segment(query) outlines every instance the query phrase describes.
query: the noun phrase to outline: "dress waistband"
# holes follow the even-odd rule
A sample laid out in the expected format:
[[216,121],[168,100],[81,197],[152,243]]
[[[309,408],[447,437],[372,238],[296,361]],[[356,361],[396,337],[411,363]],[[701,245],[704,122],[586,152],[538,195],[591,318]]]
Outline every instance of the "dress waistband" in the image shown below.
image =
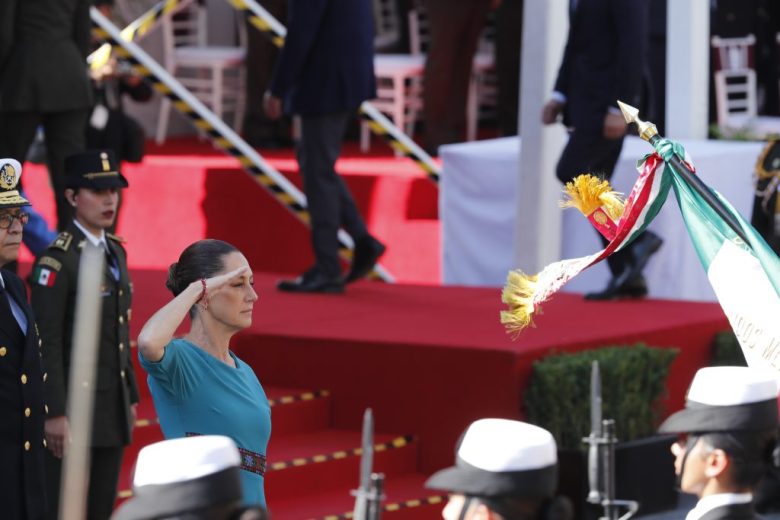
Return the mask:
[[[238,449],[241,456],[241,469],[249,472],[264,476],[267,464],[265,455],[243,448],[239,446]],[[193,432],[186,432],[185,437],[200,436],[204,434]]]

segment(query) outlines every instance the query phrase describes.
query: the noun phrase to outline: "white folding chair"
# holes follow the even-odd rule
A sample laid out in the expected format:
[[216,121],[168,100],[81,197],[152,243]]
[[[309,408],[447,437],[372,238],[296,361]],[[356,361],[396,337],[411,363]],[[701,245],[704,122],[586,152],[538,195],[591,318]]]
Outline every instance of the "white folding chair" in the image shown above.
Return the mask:
[[749,136],[758,139],[780,134],[780,117],[758,116],[756,72],[753,67],[753,49],[756,40],[752,34],[742,38],[727,38],[713,37],[711,42],[715,53],[715,71],[714,75],[717,115],[717,122],[722,131],[727,135],[737,132],[747,132]]
[[[163,61],[164,67],[202,102],[214,112],[217,117],[223,118],[225,113],[233,113],[233,128],[240,133],[245,110],[245,85],[246,27],[240,15],[234,15],[233,20],[237,29],[239,46],[207,46],[206,9],[193,0],[185,0],[173,15],[163,17],[161,21],[164,53]],[[167,134],[171,103],[167,98],[163,98],[159,112],[156,139],[158,143],[163,143]]]

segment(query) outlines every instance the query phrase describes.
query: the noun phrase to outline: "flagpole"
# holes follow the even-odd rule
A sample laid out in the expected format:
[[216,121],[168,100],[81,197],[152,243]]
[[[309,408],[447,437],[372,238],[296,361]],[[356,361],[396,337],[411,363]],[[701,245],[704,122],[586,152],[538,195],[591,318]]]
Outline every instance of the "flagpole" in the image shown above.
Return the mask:
[[[738,236],[747,246],[752,247],[740,224],[713,193],[707,185],[685,165],[682,158],[673,152],[668,162],[685,180],[724,221]],[[642,121],[638,116],[639,110],[621,101],[617,101],[627,124],[636,123],[640,138],[650,143],[657,151],[659,143],[662,139],[653,123]]]

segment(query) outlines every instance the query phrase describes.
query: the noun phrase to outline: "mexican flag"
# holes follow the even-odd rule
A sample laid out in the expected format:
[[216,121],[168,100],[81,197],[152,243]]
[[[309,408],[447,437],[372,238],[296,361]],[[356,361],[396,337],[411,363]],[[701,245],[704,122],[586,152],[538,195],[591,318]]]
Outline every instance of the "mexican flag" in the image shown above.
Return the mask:
[[625,204],[615,202],[615,194],[606,182],[583,174],[565,189],[571,199],[561,204],[566,207],[577,207],[610,242],[603,250],[586,257],[562,260],[549,265],[536,275],[528,275],[519,270],[510,271],[502,298],[509,308],[501,313],[501,320],[510,333],[518,333],[531,324],[533,315],[539,307],[573,277],[628,244],[642,232],[659,211],[671,190],[675,193],[686,227],[716,295],[739,341],[748,364],[753,367],[764,367],[780,374],[780,260],[753,227],[715,190],[710,190],[740,225],[749,244],[745,243],[713,209],[669,163],[672,154],[682,157],[689,170],[695,174],[693,163],[678,143],[664,139],[655,145],[657,151],[639,161],[637,167],[640,174]]
[[748,364],[752,367],[764,367],[780,373],[780,260],[754,228],[716,191],[712,190],[727,210],[741,226],[744,234],[750,244],[745,244],[727,224],[673,168],[669,167],[665,169],[670,175],[685,225],[715,293],[739,341]]

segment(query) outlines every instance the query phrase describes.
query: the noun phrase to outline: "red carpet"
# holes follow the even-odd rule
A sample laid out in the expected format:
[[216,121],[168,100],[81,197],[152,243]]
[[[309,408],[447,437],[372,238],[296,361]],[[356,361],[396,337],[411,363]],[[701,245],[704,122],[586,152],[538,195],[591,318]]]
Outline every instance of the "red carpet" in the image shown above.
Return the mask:
[[[124,164],[123,169],[131,187],[123,192],[123,204],[117,232],[127,239],[131,267],[166,269],[186,246],[201,238],[218,238],[231,242],[245,253],[254,269],[261,271],[299,273],[312,265],[308,230],[240,168],[238,161],[194,138],[171,139],[162,149],[149,142],[147,155],[141,164]],[[371,154],[362,154],[354,143],[347,143],[335,168],[344,176],[371,231],[389,246],[382,263],[399,281],[417,283],[438,283],[440,276],[438,189],[411,160],[395,157],[386,146],[374,146]],[[53,223],[53,200],[45,167],[26,163],[23,177],[25,189],[36,207]],[[292,150],[262,152],[267,161],[300,187],[301,182]]]
[[[681,406],[684,392],[695,370],[707,362],[712,335],[728,326],[718,305],[664,301],[612,302],[586,302],[576,295],[558,295],[548,304],[534,327],[512,342],[497,321],[501,307],[499,290],[486,289],[357,283],[343,296],[295,295],[275,291],[276,274],[256,273],[256,288],[260,296],[251,328],[235,338],[233,347],[240,357],[251,364],[274,402],[274,430],[269,448],[268,501],[275,518],[295,520],[345,514],[353,506],[349,491],[357,485],[360,420],[366,406],[375,410],[378,449],[375,469],[387,474],[389,516],[406,519],[440,518],[440,496],[421,487],[426,474],[451,463],[457,437],[470,420],[485,416],[522,417],[522,392],[530,373],[532,362],[550,353],[642,341],[653,346],[681,348],[669,378],[668,412]],[[134,335],[150,313],[168,300],[162,271],[139,270],[132,272],[136,290],[133,325]],[[121,487],[128,488],[130,467],[141,444],[159,439],[159,429],[154,424],[137,429],[135,444],[128,452]],[[143,381],[142,418],[155,419]],[[320,389],[305,400],[289,397]]]

